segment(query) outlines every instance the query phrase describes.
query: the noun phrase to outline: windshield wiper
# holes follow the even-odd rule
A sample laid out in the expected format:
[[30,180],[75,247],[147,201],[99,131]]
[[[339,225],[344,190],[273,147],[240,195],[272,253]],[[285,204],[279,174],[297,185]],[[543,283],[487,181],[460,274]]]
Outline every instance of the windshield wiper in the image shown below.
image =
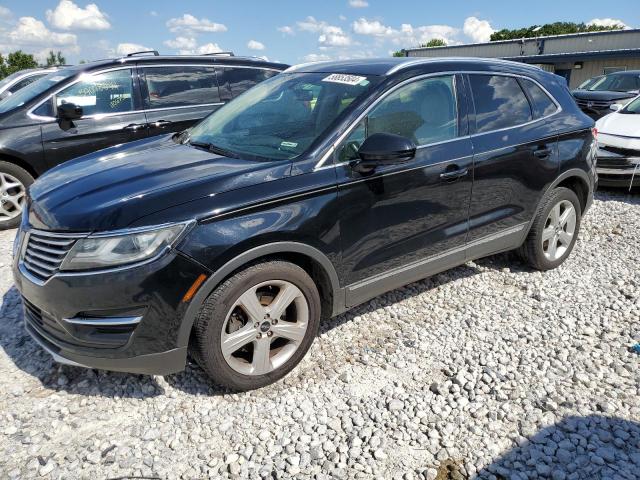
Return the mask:
[[207,142],[202,142],[190,140],[188,144],[198,148],[202,148],[208,150],[209,152],[231,158],[240,158],[237,154],[231,151],[215,145],[211,143]]

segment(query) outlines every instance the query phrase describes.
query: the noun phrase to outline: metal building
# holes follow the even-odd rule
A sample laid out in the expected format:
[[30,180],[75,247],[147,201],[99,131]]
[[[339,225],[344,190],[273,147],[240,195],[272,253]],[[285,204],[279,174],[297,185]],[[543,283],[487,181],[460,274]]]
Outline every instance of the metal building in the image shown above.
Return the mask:
[[454,56],[500,58],[537,65],[546,70],[553,72],[566,78],[570,88],[574,88],[591,77],[621,70],[640,69],[640,29],[621,30],[552,36],[440,47],[405,49],[406,56],[427,57],[437,57]]

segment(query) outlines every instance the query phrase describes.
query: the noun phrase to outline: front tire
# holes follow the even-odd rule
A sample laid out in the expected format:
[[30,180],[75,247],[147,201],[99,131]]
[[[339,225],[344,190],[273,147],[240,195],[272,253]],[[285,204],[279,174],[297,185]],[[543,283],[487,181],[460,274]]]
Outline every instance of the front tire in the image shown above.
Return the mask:
[[19,227],[27,189],[33,183],[34,178],[24,169],[10,162],[0,161],[0,230],[4,230]]
[[575,193],[570,189],[563,187],[557,187],[547,194],[543,201],[533,222],[530,232],[520,250],[521,255],[533,268],[544,271],[556,268],[566,260],[574,247],[578,234],[581,222],[581,205]]
[[283,261],[275,260],[253,265],[225,280],[204,302],[194,325],[195,338],[193,349],[194,358],[215,382],[238,391],[245,391],[262,387],[281,379],[297,365],[309,349],[318,331],[321,314],[321,303],[317,287],[309,275],[299,266]]

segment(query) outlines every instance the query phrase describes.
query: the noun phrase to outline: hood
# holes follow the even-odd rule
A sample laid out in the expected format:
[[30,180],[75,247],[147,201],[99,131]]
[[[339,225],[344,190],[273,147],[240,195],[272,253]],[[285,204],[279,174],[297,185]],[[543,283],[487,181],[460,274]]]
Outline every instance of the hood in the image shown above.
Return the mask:
[[611,101],[621,99],[625,99],[633,97],[637,95],[637,93],[622,92],[612,91],[597,91],[577,90],[573,90],[572,95],[576,98],[585,100],[600,101]]
[[281,178],[289,172],[291,163],[287,161],[263,162],[223,157],[195,147],[174,143],[171,134],[117,146],[75,159],[51,170],[37,180],[29,189],[28,223],[35,228],[64,231],[78,231],[87,232],[112,230],[126,227],[137,219],[170,207],[227,191]]
[[600,144],[622,148],[640,150],[640,114],[632,114],[612,113],[600,119],[595,123],[598,130],[598,141]]

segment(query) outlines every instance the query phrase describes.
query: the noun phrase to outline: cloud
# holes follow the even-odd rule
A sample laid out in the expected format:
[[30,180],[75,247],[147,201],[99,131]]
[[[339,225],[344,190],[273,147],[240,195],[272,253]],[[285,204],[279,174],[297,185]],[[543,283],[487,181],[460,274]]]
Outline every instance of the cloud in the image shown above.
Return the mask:
[[316,20],[314,17],[310,16],[303,21],[297,22],[298,30],[315,33],[319,33],[318,42],[321,48],[338,47],[343,47],[348,46],[352,43],[350,36],[344,32],[342,28],[337,26],[331,25],[326,22]]
[[13,15],[10,9],[6,7],[0,5],[0,19],[7,20],[12,19]]
[[119,43],[116,48],[115,53],[119,56],[125,56],[131,53],[135,53],[136,52],[152,50],[151,48],[139,44],[133,43],[128,43]]
[[493,29],[488,21],[479,19],[476,17],[472,16],[465,19],[463,29],[464,34],[470,38],[473,42],[482,43],[490,41],[491,34],[493,34],[495,30]]
[[55,9],[46,11],[46,17],[49,23],[56,28],[63,30],[106,30],[112,27],[107,18],[106,14],[101,11],[96,4],[88,4],[85,8],[81,8],[70,0],[61,0]]
[[394,34],[394,30],[390,27],[384,25],[380,22],[378,20],[370,21],[365,18],[360,18],[352,23],[352,27],[355,33],[362,35],[381,36],[388,36]]
[[586,23],[589,26],[601,26],[608,27],[621,26],[625,29],[631,28],[620,19],[604,18],[595,18]]
[[189,37],[179,36],[174,39],[167,40],[162,43],[172,49],[179,50],[185,50],[183,49],[191,50],[196,49],[198,42],[194,37]]
[[369,6],[369,3],[365,0],[349,0],[348,4],[349,4],[350,7],[355,8],[365,8]]
[[331,59],[331,57],[325,54],[311,53],[309,54],[304,56],[302,60],[309,62],[326,61]]
[[258,41],[254,40],[251,40],[247,43],[247,47],[252,50],[263,50],[265,49],[265,45],[262,43]]
[[77,42],[77,38],[75,34],[65,33],[57,33],[50,30],[40,21],[33,17],[21,17],[14,29],[8,32],[7,36],[10,41],[14,43],[17,48],[27,45],[45,47],[49,46],[54,47],[75,47]]
[[283,27],[278,27],[277,30],[278,31],[286,35],[295,35],[295,33],[294,29],[290,26],[281,26]]
[[149,12],[150,16],[156,17],[158,16],[158,12],[154,10],[153,10]]
[[194,53],[198,55],[204,55],[206,54],[222,52],[223,51],[221,47],[216,43],[211,43],[211,42],[198,46]]
[[192,34],[207,32],[205,33],[222,32],[227,31],[227,27],[223,24],[213,22],[208,19],[204,18],[199,19],[190,14],[185,14],[181,17],[172,18],[166,22],[166,25],[172,33],[178,33]]

